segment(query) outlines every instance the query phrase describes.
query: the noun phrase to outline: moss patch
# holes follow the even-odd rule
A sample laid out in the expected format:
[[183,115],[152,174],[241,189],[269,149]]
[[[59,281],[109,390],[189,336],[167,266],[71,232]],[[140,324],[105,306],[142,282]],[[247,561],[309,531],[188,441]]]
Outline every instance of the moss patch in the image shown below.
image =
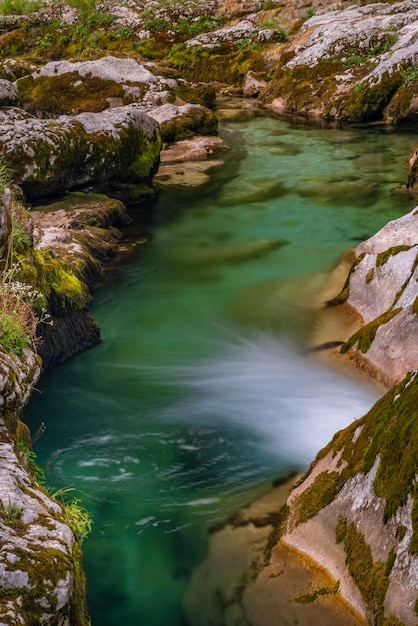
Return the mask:
[[313,484],[304,491],[296,501],[295,507],[296,525],[305,522],[317,515],[321,509],[333,501],[337,492],[338,479],[339,475],[337,472],[321,472],[316,478]]
[[348,300],[350,293],[350,281],[351,277],[357,266],[358,266],[365,256],[365,252],[356,258],[351,267],[343,287],[341,291],[338,295],[327,302],[327,306],[334,306],[342,304]]
[[370,547],[365,540],[363,534],[359,533],[356,528],[354,523],[350,523],[347,527],[343,541],[346,554],[346,562],[349,572],[371,612],[373,618],[373,622],[376,626],[383,625],[384,621],[384,601],[389,584],[389,578],[395,559],[395,555],[392,550],[386,562],[379,561],[374,564]]
[[262,71],[266,69],[261,50],[245,50],[232,52],[228,49],[224,54],[211,52],[207,49],[180,45],[172,48],[165,61],[168,66],[179,70],[182,76],[189,81],[209,83],[213,81],[218,81],[233,84],[241,84],[249,70]]
[[350,121],[373,121],[381,118],[385,108],[402,83],[402,78],[399,73],[395,72],[391,74],[385,73],[379,82],[371,85],[367,82],[359,82],[353,89],[344,105],[344,117]]
[[378,254],[376,258],[376,267],[383,266],[387,262],[389,258],[396,255],[401,252],[410,250],[411,246],[405,245],[397,245],[399,246],[394,246]]
[[341,354],[347,353],[357,343],[357,349],[364,354],[368,351],[374,339],[379,327],[387,323],[399,313],[403,309],[399,307],[386,312],[374,320],[364,326],[350,337],[347,342],[344,343],[340,350]]
[[326,587],[322,587],[314,591],[294,598],[294,602],[304,604],[315,602],[318,598],[337,594],[339,590],[340,586],[340,582],[338,580],[335,585]]
[[18,83],[18,95],[25,110],[32,113],[55,116],[63,114],[76,114],[87,111],[99,112],[109,107],[111,99],[115,98],[120,99],[123,104],[128,104],[132,98],[126,98],[122,85],[113,81],[91,76],[82,77],[76,71],[55,76],[41,76],[35,79],[30,76],[21,79]]
[[216,135],[218,127],[217,119],[214,113],[208,109],[195,107],[188,110],[187,113],[176,116],[169,120],[161,123],[160,127],[162,136],[164,141],[171,142],[189,138],[196,134],[203,135]]

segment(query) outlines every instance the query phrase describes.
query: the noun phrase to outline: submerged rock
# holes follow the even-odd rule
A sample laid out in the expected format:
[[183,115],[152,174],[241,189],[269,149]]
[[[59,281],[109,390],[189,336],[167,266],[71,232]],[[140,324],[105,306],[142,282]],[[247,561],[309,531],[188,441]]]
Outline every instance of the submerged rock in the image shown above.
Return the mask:
[[197,265],[220,265],[233,263],[247,261],[263,256],[289,243],[281,239],[265,239],[240,243],[232,243],[216,245],[204,245],[204,242],[195,246],[182,246],[167,252],[168,258],[178,266],[189,267],[193,267]]

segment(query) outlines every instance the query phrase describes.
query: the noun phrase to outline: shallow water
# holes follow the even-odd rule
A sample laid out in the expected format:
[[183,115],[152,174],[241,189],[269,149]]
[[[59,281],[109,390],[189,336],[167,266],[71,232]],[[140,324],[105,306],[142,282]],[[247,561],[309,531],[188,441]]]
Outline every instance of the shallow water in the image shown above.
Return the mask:
[[310,305],[323,273],[338,260],[340,254],[413,206],[410,200],[390,193],[406,177],[402,164],[414,141],[409,134],[394,134],[379,130],[317,128],[304,123],[257,117],[244,122],[224,124],[222,130],[232,147],[224,167],[214,173],[212,182],[203,189],[179,192],[165,191],[149,213],[140,210],[129,235],[132,240],[151,230],[153,238],[107,275],[103,288],[97,293],[93,311],[102,329],[103,343],[47,374],[26,413],[33,432],[43,420],[48,428],[35,449],[51,483],[57,488],[72,485],[83,492],[83,500],[94,516],[93,533],[83,544],[93,626],[182,626],[181,598],[190,570],[204,554],[207,527],[221,520],[256,494],[262,484],[293,469],[304,468],[336,431],[363,414],[375,401],[377,391],[329,371],[304,356],[304,345],[314,322]]

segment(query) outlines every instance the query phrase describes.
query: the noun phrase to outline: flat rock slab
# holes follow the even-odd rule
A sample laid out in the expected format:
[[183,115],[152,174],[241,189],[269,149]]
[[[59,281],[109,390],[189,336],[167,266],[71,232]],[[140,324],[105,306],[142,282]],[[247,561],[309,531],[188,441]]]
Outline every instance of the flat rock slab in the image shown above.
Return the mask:
[[158,173],[154,178],[154,182],[157,186],[166,187],[175,187],[179,186],[192,187],[196,187],[209,182],[210,178],[208,172],[212,169],[223,165],[223,161],[217,160],[206,160],[204,161],[193,161],[185,163],[163,164],[159,168]]

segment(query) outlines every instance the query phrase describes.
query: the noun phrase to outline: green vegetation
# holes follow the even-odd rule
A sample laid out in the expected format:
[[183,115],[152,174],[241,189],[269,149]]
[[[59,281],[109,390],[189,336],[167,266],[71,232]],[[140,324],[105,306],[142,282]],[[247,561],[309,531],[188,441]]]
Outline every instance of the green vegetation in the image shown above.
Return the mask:
[[372,267],[368,272],[365,280],[366,284],[368,284],[373,280],[375,271],[375,267]]
[[9,354],[16,354],[17,356],[21,356],[24,350],[31,346],[31,337],[24,327],[22,327],[21,322],[15,315],[15,311],[11,313],[6,313],[2,310],[0,313],[0,343],[2,350]]
[[69,487],[67,488],[62,488],[56,491],[50,490],[49,495],[60,503],[63,508],[64,517],[65,521],[70,527],[80,544],[90,534],[93,521],[90,513],[85,508],[81,506],[81,500],[73,495],[74,488]]
[[351,121],[372,121],[380,118],[384,109],[390,101],[402,83],[402,78],[399,74],[394,72],[393,74],[384,74],[379,82],[375,84],[370,84],[366,81],[357,83],[356,87],[352,91],[344,107],[346,118]]
[[405,85],[408,87],[412,86],[418,79],[418,66],[416,65],[411,65],[400,72],[401,75],[404,80]]
[[46,3],[42,0],[0,0],[0,15],[30,15],[35,12],[44,7]]
[[387,323],[399,313],[402,309],[399,307],[386,312],[362,327],[350,337],[348,341],[343,344],[340,351],[343,354],[347,353],[350,349],[357,344],[357,349],[364,354],[368,351],[372,343],[379,328],[383,325]]
[[[418,459],[416,453],[418,446],[418,377],[411,373],[399,384],[385,394],[374,406],[367,415],[335,435],[331,443],[328,447],[336,452],[342,449],[342,460],[348,462],[337,479],[337,492],[348,479],[358,473],[368,473],[379,455],[380,461],[374,483],[375,494],[385,499],[383,522],[388,521],[402,505],[406,504],[409,494],[414,496],[416,491],[415,478],[418,471]],[[414,504],[413,515],[413,536],[410,547],[410,552],[418,553],[418,505]],[[361,425],[362,429],[354,443],[353,441],[354,433]]]
[[7,186],[9,185],[11,180],[12,176],[10,169],[4,164],[2,156],[0,154],[0,194],[2,194]]
[[30,472],[38,484],[43,485],[45,482],[45,473],[42,467],[39,466],[36,462],[37,457],[36,453],[25,444],[22,440],[18,440],[17,445],[22,452],[25,456],[27,463],[29,472]]
[[395,552],[390,552],[386,562],[379,561],[374,564],[370,547],[366,542],[363,535],[357,531],[355,525],[352,523],[346,526],[346,531],[341,541],[341,535],[337,535],[337,539],[344,543],[344,547],[346,554],[346,563],[351,576],[362,595],[373,616],[373,623],[379,626],[385,624],[384,615],[384,601],[389,584],[389,578],[395,559]]
[[305,522],[317,515],[322,508],[333,501],[337,493],[339,472],[322,472],[317,476],[315,480],[299,497],[295,503],[295,513],[297,517],[297,524]]
[[376,258],[376,267],[383,266],[388,260],[392,256],[394,256],[401,252],[410,250],[411,246],[405,245],[397,245],[399,246],[394,246],[378,254]]
[[12,526],[15,525],[21,521],[22,514],[23,512],[23,508],[14,503],[9,499],[7,503],[0,501],[0,518],[6,523]]
[[293,599],[297,603],[306,604],[311,603],[315,601],[320,597],[335,595],[338,593],[340,587],[340,583],[338,580],[333,586],[329,587],[323,587],[316,590],[307,594],[303,594]]

